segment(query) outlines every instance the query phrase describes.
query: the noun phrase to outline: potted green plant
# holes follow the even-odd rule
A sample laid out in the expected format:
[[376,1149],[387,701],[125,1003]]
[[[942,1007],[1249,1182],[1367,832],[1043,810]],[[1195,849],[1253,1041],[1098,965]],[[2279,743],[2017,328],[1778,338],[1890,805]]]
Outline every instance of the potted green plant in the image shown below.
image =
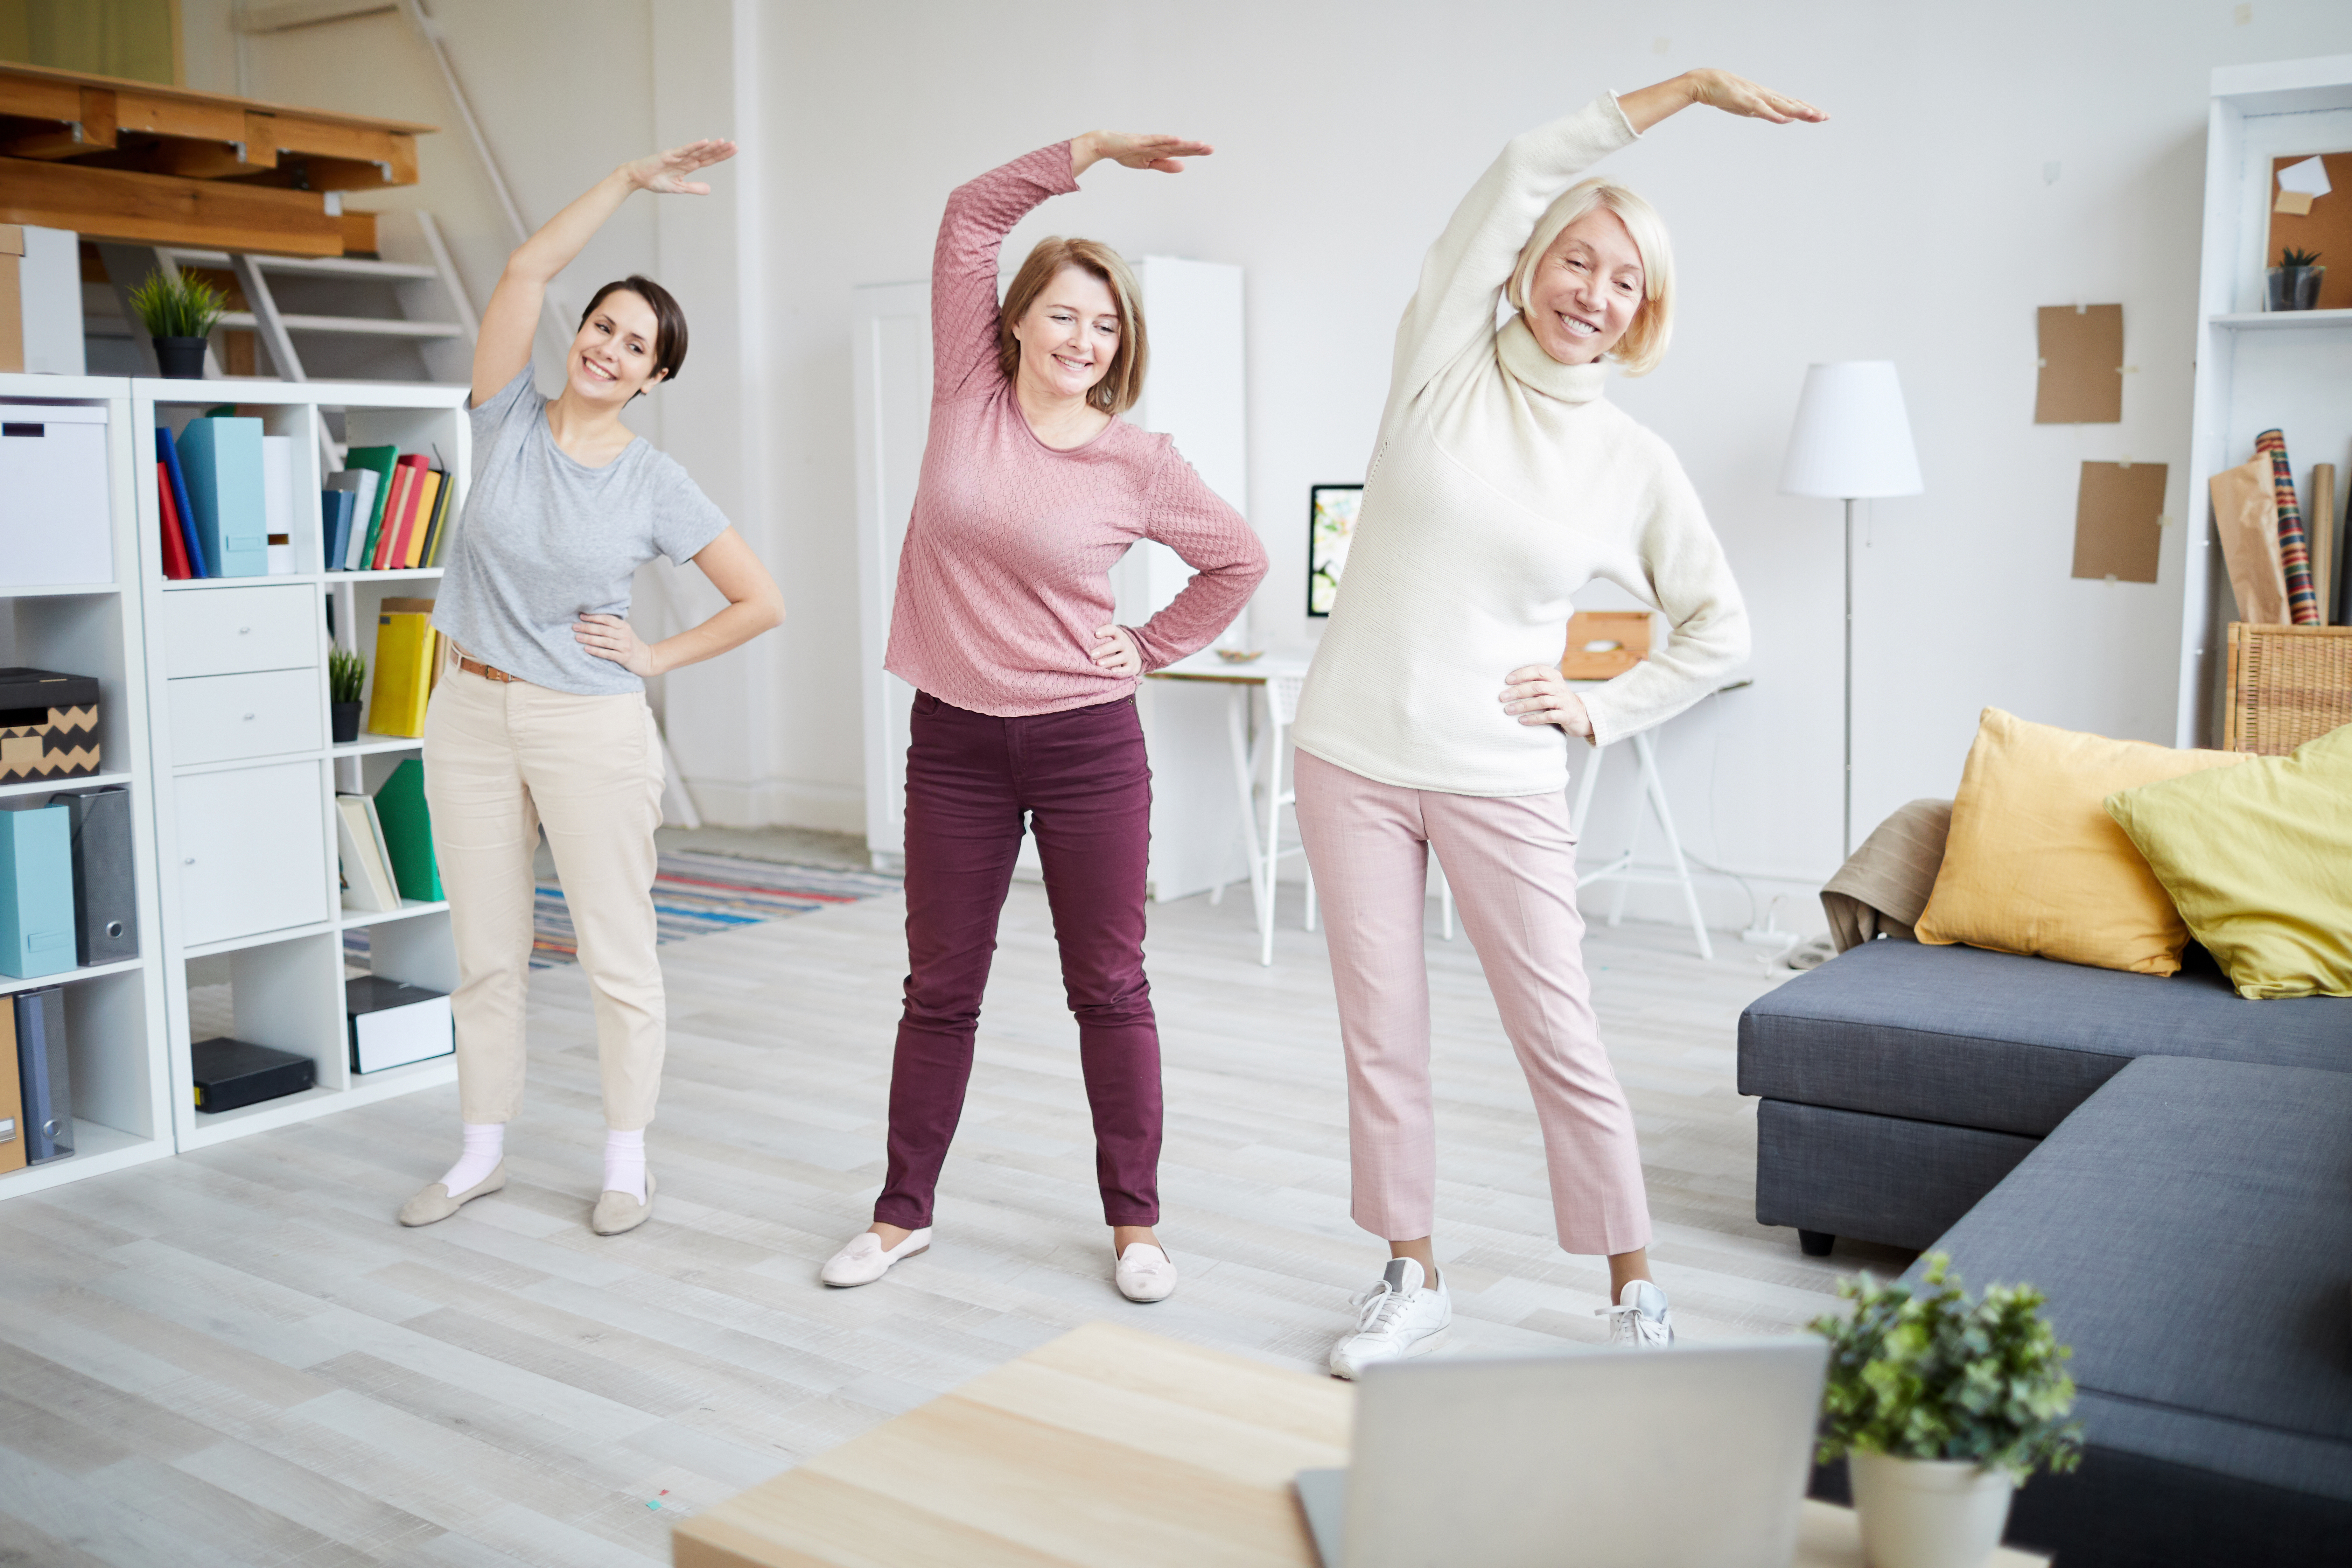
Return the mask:
[[365,661],[354,651],[338,647],[331,649],[329,664],[332,741],[336,743],[351,743],[358,739],[362,706],[362,699],[365,672]]
[[2318,265],[2319,253],[2290,247],[2283,249],[2280,264],[2268,270],[2266,309],[2270,310],[2308,310],[2316,308],[2326,268]]
[[1929,1255],[1920,1281],[1880,1283],[1867,1275],[1840,1282],[1839,1296],[1853,1303],[1852,1316],[1824,1315],[1810,1326],[1832,1345],[1819,1447],[1822,1463],[1846,1455],[1866,1558],[1872,1568],[1978,1568],[2000,1543],[2014,1489],[2040,1468],[2064,1473],[2080,1462],[2080,1426],[2066,1422],[2075,1387],[2063,1367],[2069,1355],[2042,1315],[2044,1297],[2031,1286],[1993,1286],[1973,1301],[1942,1253]]
[[131,293],[131,305],[152,340],[161,375],[173,378],[202,379],[206,340],[226,307],[226,295],[205,280],[185,273],[167,278],[159,268]]

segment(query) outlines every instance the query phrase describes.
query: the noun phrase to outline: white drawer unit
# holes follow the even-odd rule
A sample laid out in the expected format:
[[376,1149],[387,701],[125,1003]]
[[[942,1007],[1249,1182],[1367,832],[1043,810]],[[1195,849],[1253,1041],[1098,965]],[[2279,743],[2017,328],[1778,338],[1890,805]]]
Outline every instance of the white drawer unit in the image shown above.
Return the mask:
[[327,918],[324,805],[320,762],[307,761],[179,777],[173,783],[177,824],[176,847],[184,945],[193,946],[321,921]]
[[316,670],[300,668],[176,679],[167,681],[173,763],[176,767],[318,750],[322,743],[321,700]]
[[173,679],[317,667],[323,619],[315,588],[303,584],[169,593],[163,597],[163,647],[166,673]]
[[108,411],[106,407],[0,401],[0,587],[111,582],[114,576],[108,480]]

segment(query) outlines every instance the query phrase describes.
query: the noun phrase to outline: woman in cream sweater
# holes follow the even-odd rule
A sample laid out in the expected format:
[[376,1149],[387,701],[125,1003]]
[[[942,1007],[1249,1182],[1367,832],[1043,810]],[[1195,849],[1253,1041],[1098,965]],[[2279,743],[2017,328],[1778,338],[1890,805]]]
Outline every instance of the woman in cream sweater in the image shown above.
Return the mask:
[[[1741,598],[1695,492],[1668,446],[1604,400],[1608,359],[1640,375],[1662,359],[1672,325],[1673,268],[1663,223],[1637,195],[1583,171],[1675,111],[1698,103],[1777,123],[1826,119],[1814,108],[1720,71],[1700,70],[1588,108],[1515,139],[1464,200],[1430,253],[1397,335],[1391,381],[1344,583],[1307,682],[1296,726],[1297,814],[1318,893],[1325,900],[1349,1077],[1354,1219],[1390,1244],[1391,1260],[1329,1360],[1335,1375],[1437,1348],[1450,1327],[1450,1299],[1433,1261],[1434,1142],[1423,932],[1428,852],[1438,854],[1533,1094],[1544,1139],[1559,1239],[1565,1251],[1609,1258],[1613,1341],[1644,1349],[1672,1342],[1665,1295],[1647,1277],[1650,1226],[1632,1114],[1599,1037],[1582,962],[1566,787],[1571,738],[1604,744],[1665,720],[1698,700],[1747,657],[1749,634]],[[1597,577],[1612,581],[1666,615],[1673,636],[1648,661],[1593,691],[1571,690],[1556,668],[1574,595]],[[1496,327],[1498,291],[1517,311]]]

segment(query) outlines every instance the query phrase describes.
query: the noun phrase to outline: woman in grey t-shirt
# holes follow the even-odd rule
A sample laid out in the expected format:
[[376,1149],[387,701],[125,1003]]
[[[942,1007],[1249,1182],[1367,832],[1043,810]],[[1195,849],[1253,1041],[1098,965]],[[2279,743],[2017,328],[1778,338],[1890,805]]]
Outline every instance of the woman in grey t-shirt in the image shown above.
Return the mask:
[[[548,283],[635,191],[704,195],[710,187],[686,176],[733,155],[732,142],[707,140],[625,164],[606,176],[511,254],[483,316],[472,368],[472,481],[433,620],[448,646],[423,731],[434,848],[450,907],[460,982],[452,997],[465,1141],[460,1160],[401,1208],[403,1225],[426,1225],[504,1185],[502,1135],[519,1103],[524,1075],[524,994],[533,942],[533,851],[544,827],[593,996],[608,1145],[592,1228],[607,1236],[636,1227],[652,1210],[643,1131],[654,1113],[665,1043],[665,1004],[652,898],[663,763],[642,679],[723,653],[778,624],[783,608],[772,576],[678,464],[634,436],[618,418],[630,401],[677,374],[688,340],[684,315],[667,291],[638,276],[604,286],[590,301],[569,348],[562,394],[544,401],[533,387],[530,350]],[[626,621],[634,571],[657,555],[698,566],[729,604],[698,626],[647,646]]]

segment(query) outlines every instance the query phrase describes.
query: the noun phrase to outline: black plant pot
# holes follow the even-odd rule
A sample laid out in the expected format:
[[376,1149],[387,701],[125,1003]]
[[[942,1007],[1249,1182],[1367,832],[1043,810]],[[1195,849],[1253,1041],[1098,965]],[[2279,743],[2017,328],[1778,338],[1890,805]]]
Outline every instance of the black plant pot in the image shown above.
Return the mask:
[[208,340],[201,337],[173,337],[156,336],[152,339],[162,377],[179,379],[203,379],[205,372],[204,361]]
[[362,701],[336,702],[331,704],[331,734],[333,742],[340,744],[355,742],[358,739],[362,710]]
[[2325,267],[2276,267],[2269,269],[2266,278],[2266,309],[2273,311],[2290,310],[2308,310],[2315,309],[2324,280]]

